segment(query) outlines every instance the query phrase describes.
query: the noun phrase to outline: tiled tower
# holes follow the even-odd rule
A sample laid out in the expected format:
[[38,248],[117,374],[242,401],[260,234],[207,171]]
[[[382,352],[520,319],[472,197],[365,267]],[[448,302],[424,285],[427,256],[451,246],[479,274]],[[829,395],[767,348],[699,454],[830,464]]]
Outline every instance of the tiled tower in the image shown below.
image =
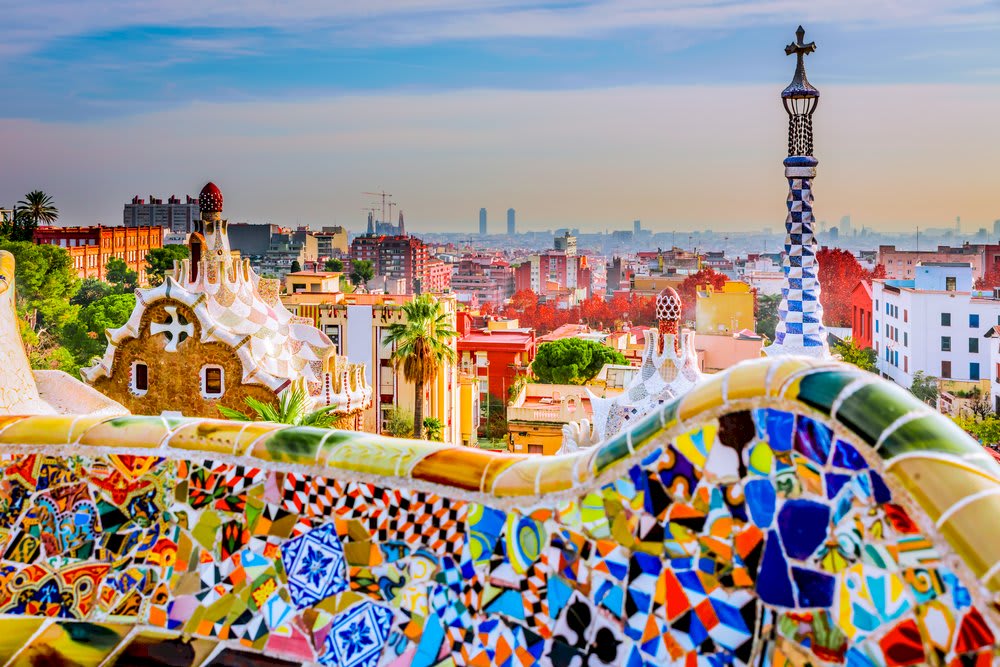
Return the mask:
[[797,63],[793,80],[782,92],[783,102],[789,117],[788,156],[784,161],[785,175],[789,182],[788,209],[784,250],[783,271],[785,275],[775,340],[764,352],[769,356],[796,354],[818,357],[829,357],[826,332],[822,322],[822,311],[816,254],[818,247],[814,232],[812,183],[818,162],[813,156],[812,115],[818,103],[820,92],[807,80],[803,57],[815,50],[815,42],[804,43],[804,29],[799,25],[795,42],[786,46],[786,55],[796,54]]

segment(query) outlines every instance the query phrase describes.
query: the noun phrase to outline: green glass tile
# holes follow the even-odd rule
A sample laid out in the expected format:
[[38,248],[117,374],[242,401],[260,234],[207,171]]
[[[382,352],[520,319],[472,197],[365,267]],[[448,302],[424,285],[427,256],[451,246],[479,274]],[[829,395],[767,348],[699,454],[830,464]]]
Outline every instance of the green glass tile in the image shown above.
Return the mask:
[[662,423],[667,427],[671,426],[677,419],[677,415],[680,402],[680,398],[675,398],[664,405],[659,411]]
[[594,462],[596,473],[599,473],[615,463],[623,459],[629,455],[629,451],[626,433],[622,432],[601,446],[595,457]]
[[805,376],[799,382],[798,400],[829,415],[837,397],[847,385],[859,378],[858,373],[849,371],[818,371]]
[[315,463],[321,443],[326,436],[331,434],[328,430],[310,427],[294,427],[275,431],[265,441],[265,447],[272,460],[276,462]]
[[650,439],[662,430],[659,413],[652,413],[641,418],[631,429],[633,448],[638,449]]
[[845,399],[838,410],[837,417],[839,421],[862,437],[868,444],[874,445],[886,428],[902,416],[921,409],[921,403],[906,390],[888,382],[878,381],[864,387]]
[[[887,459],[910,452],[923,451],[932,451],[951,454],[962,457],[973,455],[981,459],[984,453],[983,448],[948,418],[937,414],[930,414],[923,417],[907,422],[894,431],[881,446],[878,452],[883,459]],[[981,464],[977,461],[965,459],[971,464],[981,465],[989,470],[991,474],[996,472],[995,465],[989,467],[985,461]]]

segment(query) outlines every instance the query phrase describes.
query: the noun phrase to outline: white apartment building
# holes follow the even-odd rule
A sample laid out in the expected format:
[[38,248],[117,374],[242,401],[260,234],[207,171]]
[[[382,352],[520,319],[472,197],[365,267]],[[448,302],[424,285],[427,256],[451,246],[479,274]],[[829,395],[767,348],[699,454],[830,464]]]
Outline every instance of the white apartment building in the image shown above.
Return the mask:
[[943,262],[939,263],[919,263],[914,270],[915,278],[911,280],[876,279],[872,284],[873,346],[877,354],[877,372],[907,389],[911,385],[915,372],[922,371],[926,375],[940,378],[967,381],[990,379],[992,340],[984,338],[985,334],[1000,322],[1000,300],[991,292],[973,291],[973,267],[966,263]]
[[183,200],[172,195],[165,204],[162,199],[150,196],[148,202],[136,195],[131,202],[124,205],[123,218],[123,224],[127,227],[156,226],[164,227],[167,231],[182,234],[187,234],[195,230],[195,222],[200,219],[200,211],[197,197],[186,196]]
[[[983,343],[988,349],[989,359],[988,376],[984,371],[984,377],[988,377],[990,381],[990,401],[991,405],[996,412],[1000,413],[1000,321],[998,321],[997,326],[992,326],[988,328],[984,336]],[[1000,290],[995,290],[994,298],[1000,298]]]

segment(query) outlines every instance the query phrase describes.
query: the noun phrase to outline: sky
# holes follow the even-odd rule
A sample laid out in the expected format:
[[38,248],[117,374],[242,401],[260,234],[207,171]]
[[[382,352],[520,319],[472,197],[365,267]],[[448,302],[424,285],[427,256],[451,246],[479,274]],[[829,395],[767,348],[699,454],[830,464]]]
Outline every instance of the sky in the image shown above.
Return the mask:
[[631,227],[634,218],[653,230],[780,228],[785,216],[785,116],[779,96],[795,67],[783,51],[800,22],[819,48],[806,59],[810,80],[823,94],[814,120],[819,174],[814,185],[817,218],[833,224],[849,213],[854,224],[890,230],[953,225],[957,215],[966,231],[989,226],[1000,217],[1000,3],[996,0],[769,0],[553,0],[389,0],[344,1],[200,0],[0,0],[5,29],[0,48],[0,205],[8,206],[34,188],[52,194],[66,224],[120,224],[123,204],[134,196],[195,195],[209,179],[221,186],[229,220],[363,228],[371,191],[386,190],[405,212],[410,232],[477,230],[479,208],[488,208],[491,233],[504,231],[507,207],[514,207],[522,230],[572,226],[588,231]]

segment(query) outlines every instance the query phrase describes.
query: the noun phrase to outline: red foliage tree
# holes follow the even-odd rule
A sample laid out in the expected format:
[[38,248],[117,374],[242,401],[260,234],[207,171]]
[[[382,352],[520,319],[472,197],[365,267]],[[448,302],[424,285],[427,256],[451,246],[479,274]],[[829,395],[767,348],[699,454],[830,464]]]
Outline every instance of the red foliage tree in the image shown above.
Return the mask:
[[1000,268],[992,268],[983,276],[977,279],[974,284],[974,288],[978,290],[991,290],[1000,287]]
[[885,278],[885,268],[881,265],[876,266],[874,270],[865,270],[851,252],[843,249],[822,247],[818,252],[816,258],[819,264],[818,277],[821,289],[821,301],[824,311],[824,322],[827,326],[842,327],[851,326],[851,293],[860,281],[870,281],[875,278]]
[[597,330],[615,328],[626,322],[630,322],[634,324],[653,325],[655,320],[655,297],[635,297],[631,299],[618,294],[609,302],[598,296],[591,296],[576,306],[565,309],[560,309],[549,303],[540,303],[537,295],[529,290],[523,290],[514,294],[510,302],[499,312],[505,317],[518,319],[520,326],[533,328],[540,334],[545,334],[565,324],[583,323]]
[[728,279],[725,274],[720,273],[709,267],[706,267],[693,274],[688,275],[682,282],[677,290],[683,302],[683,312],[682,317],[686,320],[691,320],[695,318],[696,294],[698,287],[708,285],[717,290],[723,289]]

